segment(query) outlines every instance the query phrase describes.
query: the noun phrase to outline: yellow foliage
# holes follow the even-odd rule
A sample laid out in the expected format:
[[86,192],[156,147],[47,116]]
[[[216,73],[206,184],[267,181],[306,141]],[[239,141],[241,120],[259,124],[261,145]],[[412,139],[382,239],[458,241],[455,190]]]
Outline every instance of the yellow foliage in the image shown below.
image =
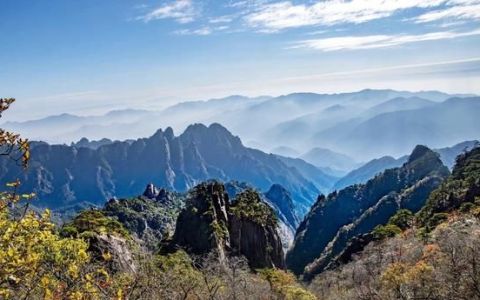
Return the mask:
[[305,300],[313,300],[317,298],[314,295],[300,286],[297,282],[296,278],[292,273],[281,270],[275,269],[263,269],[259,271],[260,276],[269,282],[271,289],[276,293],[280,294],[283,299],[292,300],[296,299]]
[[408,269],[408,266],[402,263],[393,263],[389,265],[381,276],[381,280],[384,285],[389,289],[396,289],[401,285],[405,283],[406,283],[407,279],[405,274],[407,269]]
[[0,204],[0,298],[22,298],[28,295],[41,295],[46,299],[53,299],[66,298],[75,299],[96,298],[102,287],[98,287],[98,282],[108,283],[109,276],[104,270],[92,268],[87,250],[89,245],[83,240],[72,238],[62,238],[54,231],[54,226],[50,221],[50,213],[47,209],[40,217],[29,211],[19,218],[12,218],[8,203],[14,202],[18,199],[14,193],[3,192]]

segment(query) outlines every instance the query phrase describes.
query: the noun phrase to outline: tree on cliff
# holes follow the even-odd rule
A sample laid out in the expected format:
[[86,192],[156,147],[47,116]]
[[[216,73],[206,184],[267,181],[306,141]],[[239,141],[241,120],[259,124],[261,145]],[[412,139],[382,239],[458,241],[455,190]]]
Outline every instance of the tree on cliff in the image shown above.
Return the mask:
[[[5,299],[13,298],[18,299],[42,298],[47,299],[89,299],[98,298],[110,288],[111,284],[110,276],[102,268],[98,268],[90,263],[91,259],[87,252],[88,244],[82,239],[60,237],[54,229],[54,225],[50,221],[50,212],[47,210],[40,216],[28,210],[28,202],[36,196],[32,194],[18,194],[19,180],[14,179],[0,194],[0,298]],[[17,134],[0,129],[0,155],[17,161],[27,168],[30,154],[28,140],[22,138]],[[11,98],[0,98],[0,117],[10,106],[15,100]]]

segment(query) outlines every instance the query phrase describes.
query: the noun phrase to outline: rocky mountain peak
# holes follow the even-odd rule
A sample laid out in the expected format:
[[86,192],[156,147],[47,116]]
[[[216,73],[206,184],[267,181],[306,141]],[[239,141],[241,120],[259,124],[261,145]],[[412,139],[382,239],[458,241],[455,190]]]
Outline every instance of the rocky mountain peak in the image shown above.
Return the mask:
[[153,199],[157,197],[159,193],[158,189],[151,183],[149,184],[148,184],[143,194],[146,198]]
[[221,259],[227,255],[240,255],[245,256],[252,268],[278,267],[283,269],[284,265],[283,251],[281,241],[276,230],[276,219],[272,210],[267,204],[263,203],[258,193],[249,189],[238,194],[234,203],[230,203],[228,195],[223,184],[216,182],[207,182],[196,186],[190,193],[186,206],[179,215],[173,240],[173,244],[181,247],[192,253],[201,254],[216,251]]
[[434,152],[427,147],[422,145],[417,145],[414,149],[410,155],[408,162],[409,163],[410,163],[428,154],[435,154]]
[[312,276],[321,271],[344,249],[349,239],[359,234],[367,233],[376,226],[385,222],[400,208],[406,208],[413,212],[418,211],[424,204],[430,192],[436,188],[449,173],[448,168],[444,166],[436,153],[424,146],[417,146],[412,152],[409,161],[399,168],[388,169],[378,174],[364,184],[353,185],[332,193],[323,199],[319,198],[297,230],[294,245],[287,255],[287,263],[292,270],[297,273]]
[[165,130],[165,135],[167,139],[168,140],[172,140],[175,136],[174,137],[174,132],[172,128],[173,127],[167,127]]

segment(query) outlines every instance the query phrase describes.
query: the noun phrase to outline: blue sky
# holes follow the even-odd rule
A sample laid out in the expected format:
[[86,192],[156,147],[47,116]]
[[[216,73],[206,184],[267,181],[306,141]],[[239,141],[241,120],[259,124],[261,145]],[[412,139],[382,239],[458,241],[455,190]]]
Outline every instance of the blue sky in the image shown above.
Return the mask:
[[480,93],[480,0],[350,0],[301,1],[233,0],[229,1],[163,0],[154,1],[88,0],[77,1],[71,0],[0,0],[0,95],[15,97],[19,100],[9,118],[26,119],[61,113],[94,114],[113,109],[132,107],[159,109],[175,102],[225,96],[233,94],[256,95],[277,95],[296,91],[333,92],[352,91],[367,88],[389,88],[409,90],[441,90],[449,92]]

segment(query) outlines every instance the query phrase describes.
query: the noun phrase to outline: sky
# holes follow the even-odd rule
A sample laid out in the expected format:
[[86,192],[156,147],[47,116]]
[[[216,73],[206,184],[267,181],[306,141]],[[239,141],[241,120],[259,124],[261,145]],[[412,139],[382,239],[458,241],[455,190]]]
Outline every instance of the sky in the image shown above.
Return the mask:
[[65,112],[81,115],[100,114],[113,109],[132,108],[161,109],[177,102],[222,97],[235,94],[251,96],[307,92],[331,93],[355,91],[367,88],[387,88],[416,91],[423,90],[438,90],[454,93],[480,93],[480,0],[325,0],[321,1],[215,0],[168,0],[146,1],[120,0],[47,0],[0,0],[0,96],[18,98],[13,110],[1,119],[22,121]]

